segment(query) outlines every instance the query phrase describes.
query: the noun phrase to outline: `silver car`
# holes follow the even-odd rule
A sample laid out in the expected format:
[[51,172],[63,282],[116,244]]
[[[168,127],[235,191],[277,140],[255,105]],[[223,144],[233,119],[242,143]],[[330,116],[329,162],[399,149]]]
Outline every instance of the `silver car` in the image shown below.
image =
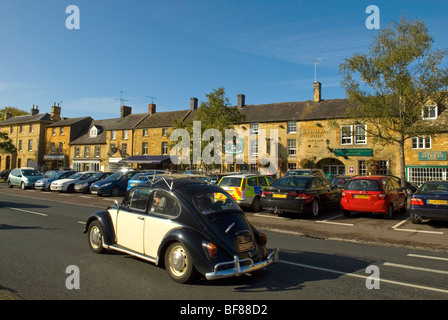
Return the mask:
[[10,173],[8,177],[7,184],[10,189],[14,186],[19,186],[23,189],[28,188],[34,188],[35,182],[40,179],[44,177],[40,172],[33,168],[27,168],[19,168],[13,169]]
[[82,182],[86,180],[92,176],[95,172],[78,172],[65,179],[60,179],[53,181],[50,185],[50,191],[69,192],[74,192],[75,190],[75,184]]

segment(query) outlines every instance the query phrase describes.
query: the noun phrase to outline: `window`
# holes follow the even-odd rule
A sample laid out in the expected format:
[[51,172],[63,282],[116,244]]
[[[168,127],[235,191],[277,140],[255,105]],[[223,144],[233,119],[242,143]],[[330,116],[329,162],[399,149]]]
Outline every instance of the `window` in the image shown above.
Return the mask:
[[251,123],[250,126],[250,134],[258,134],[259,126],[259,124],[257,123]]
[[30,133],[34,132],[34,128],[33,124],[30,124],[29,127],[29,131]]
[[168,143],[166,142],[162,142],[162,144],[161,151],[163,155],[167,155],[168,153]]
[[32,145],[32,140],[30,140],[32,139],[28,140],[28,151],[32,151],[33,146]]
[[60,127],[60,135],[64,135],[64,127]]
[[80,151],[80,147],[79,146],[75,146],[74,152],[74,156],[77,157],[79,157]]
[[431,149],[431,137],[413,137],[412,140],[412,149]]
[[122,138],[125,140],[129,139],[128,138],[128,130],[123,130],[122,133]]
[[99,158],[100,156],[100,146],[95,146],[94,149],[94,157]]
[[14,126],[11,126],[10,129],[10,134],[14,134]]
[[178,215],[180,211],[180,206],[175,198],[165,191],[159,190],[154,191],[151,207],[151,213],[169,216],[170,217],[174,217]]
[[295,156],[296,154],[296,139],[287,139],[287,152],[288,156]]
[[258,154],[258,140],[256,139],[252,140],[250,140],[250,156],[257,156]]
[[362,144],[366,144],[367,142],[366,125],[344,125],[340,127],[340,141],[341,145],[347,145],[356,144],[354,145]]
[[90,137],[93,137],[91,138],[97,137],[98,133],[98,129],[94,126],[90,129]]
[[23,125],[20,125],[19,128],[19,133],[23,133]]
[[146,137],[147,135],[148,137],[148,129],[142,129],[142,135]]
[[437,117],[437,112],[438,110],[436,105],[430,105],[428,106],[424,106],[422,110],[422,119],[427,120],[432,119],[436,119]]
[[18,150],[21,151],[22,151],[22,140],[19,140],[18,143]]
[[294,121],[289,121],[287,124],[287,133],[296,133],[296,122]]
[[289,163],[288,162],[287,167],[288,170],[297,169],[297,163]]
[[52,135],[55,136],[56,134],[56,128],[52,128],[51,131],[52,129]]
[[142,145],[142,153],[143,155],[147,155],[148,153],[148,144],[147,142],[143,142]]
[[151,189],[145,188],[137,188],[132,190],[123,202],[123,205],[128,208],[140,211],[146,211],[146,208],[148,201],[150,190]]
[[59,154],[63,154],[63,142],[59,142],[59,146],[58,151]]
[[84,149],[84,157],[88,158],[89,156],[90,158],[90,146],[85,146]]
[[111,138],[112,140],[116,140],[116,130],[112,130],[111,133]]
[[162,136],[168,136],[168,128],[162,128]]
[[127,143],[122,143],[122,145],[121,152],[122,156],[127,156]]

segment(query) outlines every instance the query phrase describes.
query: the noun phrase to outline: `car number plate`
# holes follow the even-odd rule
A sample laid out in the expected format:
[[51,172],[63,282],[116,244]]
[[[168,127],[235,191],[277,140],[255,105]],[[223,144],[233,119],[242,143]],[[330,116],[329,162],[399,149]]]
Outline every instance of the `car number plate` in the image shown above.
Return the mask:
[[285,194],[273,194],[273,198],[285,198],[288,196]]
[[97,191],[91,191],[92,194],[97,194],[99,192]]
[[369,195],[354,195],[354,198],[361,199],[369,199]]
[[427,204],[445,205],[447,205],[447,201],[445,200],[437,200],[429,199],[431,200],[427,200]]

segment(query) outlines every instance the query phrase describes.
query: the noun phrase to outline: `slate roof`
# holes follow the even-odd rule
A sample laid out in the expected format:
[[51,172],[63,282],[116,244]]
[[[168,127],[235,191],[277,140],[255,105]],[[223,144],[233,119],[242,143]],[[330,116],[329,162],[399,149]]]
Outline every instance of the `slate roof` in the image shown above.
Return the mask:
[[37,113],[39,114],[31,115],[27,115],[15,116],[11,118],[0,121],[0,126],[12,124],[25,123],[35,122],[42,121],[48,121],[48,122],[52,121],[51,119],[51,115],[47,113]]
[[114,123],[113,123],[106,129],[109,130],[116,130],[131,129],[135,127],[137,125],[144,119],[148,116],[148,113],[140,113],[138,114],[130,114],[124,117],[115,119]]
[[[115,124],[120,118],[116,118],[117,119],[94,120],[90,123],[90,126],[86,126],[83,131],[77,139],[74,140],[69,144],[74,145],[86,145],[103,144],[107,144],[106,137],[106,130],[109,130],[109,127]],[[94,125],[98,129],[98,133],[96,137],[90,137],[90,130]]]
[[59,127],[70,126],[77,123],[88,119],[93,120],[90,116],[85,116],[87,117],[68,118],[65,118],[54,123],[48,126],[49,127]]
[[179,111],[157,112],[149,115],[141,122],[136,126],[137,129],[148,128],[173,127],[175,119],[181,121],[185,119],[189,114],[191,110],[181,110]]

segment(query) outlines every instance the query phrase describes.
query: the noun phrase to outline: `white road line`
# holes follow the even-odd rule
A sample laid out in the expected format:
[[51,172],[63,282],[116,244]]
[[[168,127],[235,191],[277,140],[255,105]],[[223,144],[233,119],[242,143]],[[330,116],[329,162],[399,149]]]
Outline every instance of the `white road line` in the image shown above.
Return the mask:
[[49,216],[46,214],[32,211],[16,208],[5,206],[5,207],[9,209],[18,211],[22,212],[29,213],[36,215],[45,216]]
[[80,224],[84,224],[85,226],[86,222],[80,221],[79,221],[76,223]]
[[332,224],[339,225],[350,226],[354,226],[354,224],[349,223],[345,223],[329,221],[330,220],[343,216],[344,215],[339,215],[332,217],[325,220],[318,220],[314,222],[321,223]]
[[418,230],[416,229],[403,229],[397,228],[409,220],[409,218],[406,219],[398,223],[392,227],[392,229],[397,231],[412,232],[422,233],[435,234],[439,234],[443,235],[443,232],[437,231]]
[[273,215],[269,215],[265,214],[255,213],[254,216],[257,216],[271,218],[282,219],[286,219],[286,218]]
[[448,271],[442,270],[433,269],[420,267],[411,266],[407,265],[398,264],[386,262],[383,265],[387,266],[413,270],[430,272],[442,274],[448,274]]
[[444,261],[448,261],[448,258],[439,257],[433,256],[429,256],[414,254],[408,254],[407,256],[411,257],[415,257],[429,259],[440,260]]
[[[297,266],[307,268],[323,271],[337,274],[341,275],[345,275],[358,278],[367,279],[370,277],[353,273],[348,273],[330,269],[324,268],[308,265],[281,260],[278,261],[282,263],[283,263]],[[433,291],[444,293],[448,294],[448,290],[413,284],[385,279],[381,278],[380,282],[398,285],[408,287]]]
[[91,199],[93,199],[93,197],[89,196],[80,195],[79,197]]

